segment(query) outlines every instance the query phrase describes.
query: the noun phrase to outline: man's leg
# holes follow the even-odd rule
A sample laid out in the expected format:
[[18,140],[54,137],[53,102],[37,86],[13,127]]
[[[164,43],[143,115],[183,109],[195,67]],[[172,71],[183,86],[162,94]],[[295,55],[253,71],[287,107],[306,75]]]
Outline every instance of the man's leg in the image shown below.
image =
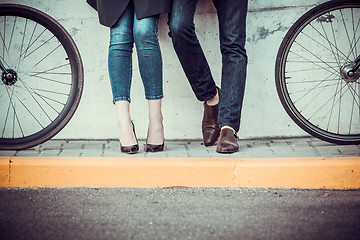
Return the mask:
[[238,147],[236,139],[234,135],[239,131],[241,112],[245,87],[247,61],[247,57],[245,48],[246,34],[246,30],[247,0],[240,0],[236,1],[228,0],[213,0],[215,7],[216,7],[219,20],[220,45],[222,56],[222,62],[221,99],[219,117],[219,124],[222,129],[218,143],[217,151],[221,153],[229,153],[238,151]]
[[196,8],[198,0],[173,0],[172,5],[172,9],[169,18],[170,35],[172,39],[173,45],[184,71],[195,94],[198,100],[204,101],[204,115],[202,123],[203,138],[206,146],[214,144],[218,137],[220,132],[217,119],[219,107],[218,100],[218,94],[216,86],[211,74],[210,69],[195,32],[195,26],[193,22]]

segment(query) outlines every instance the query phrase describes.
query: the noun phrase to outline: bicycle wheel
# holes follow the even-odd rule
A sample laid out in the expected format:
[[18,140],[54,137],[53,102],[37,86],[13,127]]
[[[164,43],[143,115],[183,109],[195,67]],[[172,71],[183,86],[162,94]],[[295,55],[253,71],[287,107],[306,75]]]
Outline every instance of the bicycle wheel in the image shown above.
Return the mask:
[[275,70],[275,78],[277,91],[282,104],[288,114],[297,125],[310,134],[320,139],[337,144],[360,144],[360,70],[356,71],[351,78],[347,74],[347,70],[355,65],[354,61],[360,54],[359,42],[360,36],[360,2],[352,0],[344,1],[328,1],[305,13],[288,31],[282,42],[277,55]]
[[83,67],[79,52],[73,40],[63,27],[55,20],[41,11],[25,6],[14,4],[0,4],[0,62],[3,67],[0,85],[0,150],[18,150],[35,146],[51,138],[65,126],[73,115],[79,103],[83,86]]

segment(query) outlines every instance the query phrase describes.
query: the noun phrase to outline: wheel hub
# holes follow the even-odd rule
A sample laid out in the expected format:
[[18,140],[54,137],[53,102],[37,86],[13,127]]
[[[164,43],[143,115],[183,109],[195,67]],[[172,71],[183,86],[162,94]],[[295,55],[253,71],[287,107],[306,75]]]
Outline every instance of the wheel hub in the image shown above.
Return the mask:
[[341,78],[347,82],[356,82],[360,77],[360,69],[359,69],[356,71],[352,71],[355,65],[355,63],[351,63],[344,65],[340,70],[340,75],[343,77]]
[[2,74],[2,82],[7,85],[12,85],[16,83],[17,79],[17,74],[14,70],[10,69],[5,70],[8,71],[6,72],[4,71]]

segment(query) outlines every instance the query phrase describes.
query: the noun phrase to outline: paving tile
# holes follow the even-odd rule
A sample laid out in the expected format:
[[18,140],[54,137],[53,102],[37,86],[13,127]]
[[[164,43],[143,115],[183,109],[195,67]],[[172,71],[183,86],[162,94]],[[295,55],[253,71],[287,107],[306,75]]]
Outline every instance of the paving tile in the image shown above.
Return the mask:
[[60,150],[61,145],[64,145],[68,142],[65,140],[52,140],[48,141],[40,145],[40,148],[43,150]]
[[16,152],[16,150],[3,150],[5,151],[0,151],[0,156],[15,156]]
[[60,151],[60,147],[59,149],[49,150],[44,150],[39,153],[39,156],[44,157],[55,157],[59,156],[61,152]]
[[355,155],[356,156],[360,156],[360,150],[357,151],[356,148],[355,148],[348,146],[317,146],[316,149],[320,154],[323,157],[328,157],[347,156],[351,156]]
[[217,157],[218,153],[216,153],[216,146],[212,146],[206,147],[205,146],[202,141],[193,141],[191,142],[184,142],[184,146],[189,157],[195,157],[199,158],[204,157]]
[[189,155],[187,151],[185,146],[186,144],[186,142],[182,141],[166,141],[165,144],[165,150],[161,152],[155,152],[157,153],[149,152],[145,153],[145,156],[148,158],[154,157],[163,158],[163,157],[166,158],[168,157],[173,158],[184,158],[189,157]]
[[28,157],[33,156],[38,156],[40,152],[39,146],[37,146],[37,147],[25,149],[26,150],[16,151],[15,156],[21,156],[25,157],[30,156]]

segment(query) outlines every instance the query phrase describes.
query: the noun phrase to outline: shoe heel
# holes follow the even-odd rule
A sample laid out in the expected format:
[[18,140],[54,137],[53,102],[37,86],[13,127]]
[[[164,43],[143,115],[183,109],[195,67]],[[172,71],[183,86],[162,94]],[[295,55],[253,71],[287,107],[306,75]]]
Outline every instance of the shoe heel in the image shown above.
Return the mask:
[[134,154],[138,152],[139,150],[139,146],[135,131],[135,127],[133,122],[132,120],[133,132],[137,142],[137,144],[129,146],[122,146],[120,142],[120,149],[122,153],[130,154]]

